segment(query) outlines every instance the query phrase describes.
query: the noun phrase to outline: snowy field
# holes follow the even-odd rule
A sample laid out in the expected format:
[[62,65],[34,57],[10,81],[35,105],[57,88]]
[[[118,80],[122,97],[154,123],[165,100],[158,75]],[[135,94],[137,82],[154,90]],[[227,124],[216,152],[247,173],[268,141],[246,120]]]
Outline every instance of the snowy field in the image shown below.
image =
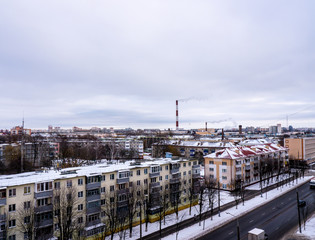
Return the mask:
[[[254,209],[268,202],[295,187],[297,186],[296,181],[294,181],[294,184],[292,183],[283,186],[277,190],[277,189],[272,190],[267,192],[267,197],[265,192],[262,197],[258,196],[250,200],[246,201],[243,207],[241,201],[238,205],[238,210],[234,207],[222,212],[220,218],[218,215],[214,215],[212,221],[210,218],[205,220],[190,227],[182,230],[178,233],[177,238],[182,240],[185,239],[193,239],[198,236],[202,235],[213,230],[228,221],[234,220],[236,218],[226,213],[228,212],[235,216],[241,216]],[[140,225],[133,228],[133,236],[129,238],[129,230],[127,229],[124,234],[115,234],[114,240],[123,239],[130,239],[131,240],[140,238]],[[195,214],[198,215],[199,205],[195,205],[197,206],[192,207],[192,212],[189,216],[189,208],[179,212],[179,221],[186,220],[184,219],[192,218]],[[159,221],[152,223],[148,223],[148,228],[145,232],[145,223],[142,224],[142,235],[144,236],[154,232],[159,231]],[[220,193],[220,204],[221,206],[229,202],[233,202],[235,198],[228,193],[230,192],[222,191]],[[166,223],[164,226],[164,220],[162,223],[162,228],[177,224],[177,222],[175,213],[170,215],[166,216]],[[298,185],[300,185],[308,180],[312,177],[306,176],[303,178],[298,178]],[[168,240],[172,240],[176,239],[176,234],[174,233],[162,239]],[[210,209],[206,203],[203,212]],[[214,205],[214,207],[217,207],[217,200]]]

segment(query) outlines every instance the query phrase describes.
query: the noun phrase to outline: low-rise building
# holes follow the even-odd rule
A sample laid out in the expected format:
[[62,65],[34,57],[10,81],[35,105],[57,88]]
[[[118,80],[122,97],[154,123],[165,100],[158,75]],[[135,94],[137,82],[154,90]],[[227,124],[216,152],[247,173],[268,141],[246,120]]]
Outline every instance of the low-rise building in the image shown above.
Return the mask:
[[236,182],[240,182],[245,186],[257,182],[260,178],[260,173],[264,179],[268,174],[270,176],[274,174],[283,173],[286,169],[288,165],[288,160],[287,149],[275,144],[268,144],[264,145],[259,145],[247,147],[243,147],[227,148],[205,156],[205,179],[216,179],[220,184],[223,189],[234,190]]
[[[35,239],[49,239],[53,237],[69,236],[64,239],[80,236],[91,238],[105,231],[110,232],[114,223],[115,230],[128,226],[130,218],[133,225],[140,223],[140,219],[153,222],[160,218],[162,210],[167,214],[183,208],[189,207],[192,200],[194,205],[198,200],[200,168],[196,160],[186,160],[157,159],[153,161],[141,162],[127,162],[123,164],[102,164],[90,166],[65,169],[58,171],[49,170],[40,172],[32,172],[13,175],[0,176],[0,239],[28,239],[31,231]],[[32,229],[24,227],[32,224]],[[65,223],[70,225],[64,228]]]

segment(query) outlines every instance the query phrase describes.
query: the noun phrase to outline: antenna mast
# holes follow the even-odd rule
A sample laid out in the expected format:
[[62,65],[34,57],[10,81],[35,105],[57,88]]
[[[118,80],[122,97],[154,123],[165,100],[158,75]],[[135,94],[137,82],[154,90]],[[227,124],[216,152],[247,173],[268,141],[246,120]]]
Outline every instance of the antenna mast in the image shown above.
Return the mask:
[[23,113],[22,128],[22,132],[21,147],[21,172],[22,172],[24,171],[23,166],[24,168],[23,164],[24,160],[24,115]]

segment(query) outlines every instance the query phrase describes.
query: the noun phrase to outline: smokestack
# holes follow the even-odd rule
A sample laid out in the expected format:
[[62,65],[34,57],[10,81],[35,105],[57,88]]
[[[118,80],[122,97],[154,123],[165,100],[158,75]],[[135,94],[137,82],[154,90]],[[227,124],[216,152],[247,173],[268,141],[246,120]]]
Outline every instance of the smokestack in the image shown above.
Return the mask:
[[242,125],[239,125],[239,133],[241,136],[242,132]]
[[205,130],[207,133],[207,122],[205,122]]
[[179,128],[178,114],[178,100],[176,100],[176,130],[180,129]]
[[224,139],[224,129],[222,127],[222,142]]

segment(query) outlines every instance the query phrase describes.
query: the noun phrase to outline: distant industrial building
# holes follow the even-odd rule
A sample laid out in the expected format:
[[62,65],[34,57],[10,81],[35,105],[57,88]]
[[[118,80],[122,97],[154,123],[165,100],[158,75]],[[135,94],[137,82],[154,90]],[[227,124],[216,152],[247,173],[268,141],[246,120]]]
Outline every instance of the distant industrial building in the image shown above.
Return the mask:
[[289,149],[289,159],[292,160],[304,160],[308,163],[306,164],[314,163],[315,161],[315,138],[313,137],[298,137],[294,138],[285,138],[284,143],[285,147]]

